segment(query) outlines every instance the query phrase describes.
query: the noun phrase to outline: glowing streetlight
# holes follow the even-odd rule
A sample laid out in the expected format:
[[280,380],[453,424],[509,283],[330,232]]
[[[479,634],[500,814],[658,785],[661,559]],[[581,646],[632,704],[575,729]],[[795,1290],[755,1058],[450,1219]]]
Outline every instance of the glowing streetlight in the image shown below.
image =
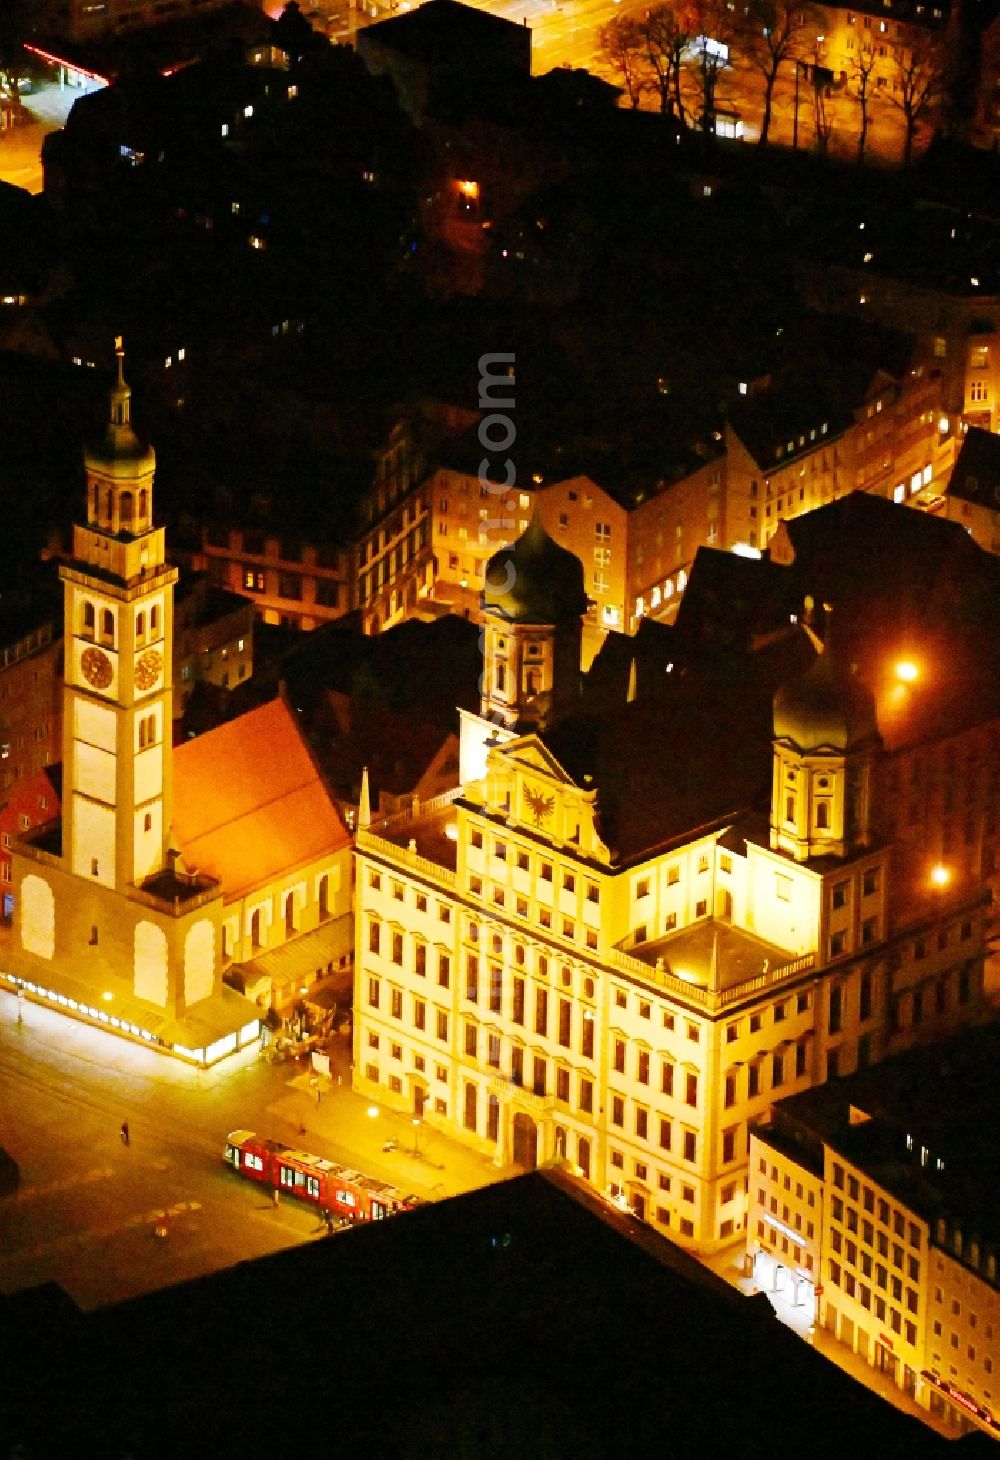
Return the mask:
[[113,998],[112,992],[108,991],[104,991],[102,994],[102,999],[106,1002],[110,1002]]
[[895,666],[895,674],[897,679],[904,683],[913,683],[919,676],[919,670],[917,665],[913,660],[907,659],[900,659]]
[[378,1117],[380,1113],[379,1107],[375,1104],[367,1106],[367,1116],[372,1119],[374,1119]]
[[951,872],[948,867],[938,862],[931,870],[930,879],[933,885],[938,888],[943,888],[949,885],[951,878]]
[[413,1117],[412,1122],[414,1129],[414,1144],[413,1153],[415,1157],[419,1157],[419,1136],[421,1121],[420,1117]]

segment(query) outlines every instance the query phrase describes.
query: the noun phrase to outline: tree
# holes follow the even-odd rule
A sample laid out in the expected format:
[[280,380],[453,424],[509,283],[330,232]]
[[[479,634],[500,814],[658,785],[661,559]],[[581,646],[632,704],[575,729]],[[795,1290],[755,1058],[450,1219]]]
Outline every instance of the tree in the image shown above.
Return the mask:
[[682,95],[681,80],[685,58],[697,36],[693,11],[687,7],[660,4],[647,11],[643,27],[646,49],[646,59],[653,74],[655,88],[659,97],[661,112],[676,118],[683,127],[687,125],[687,114]]
[[642,93],[650,85],[644,69],[648,61],[646,43],[642,25],[630,15],[618,15],[598,30],[598,43],[603,59],[616,81],[621,83],[628,96],[633,109],[638,108]]
[[858,54],[850,60],[850,78],[853,82],[860,112],[860,130],[858,140],[858,162],[864,161],[870,118],[876,55],[871,41],[863,38]]
[[40,9],[40,0],[3,0],[0,4],[0,82],[17,101],[18,97],[17,80],[24,74],[25,58],[24,46],[34,32]]
[[802,4],[800,0],[750,0],[739,19],[737,32],[741,50],[749,64],[760,73],[764,82],[764,106],[759,141],[761,147],[767,144],[772,115],[774,89],[782,64],[789,59],[796,64],[811,50],[819,15],[810,4]]
[[686,10],[686,26],[694,40],[685,50],[684,63],[694,76],[701,94],[702,107],[701,128],[707,135],[715,132],[715,96],[719,73],[729,65],[729,50],[733,35],[733,15],[726,0],[689,0]]
[[892,46],[894,72],[893,85],[885,91],[886,100],[902,114],[904,122],[903,164],[908,167],[912,163],[913,146],[917,129],[921,122],[934,114],[944,98],[948,76],[948,57],[940,36],[923,30],[914,35],[911,45],[901,41]]

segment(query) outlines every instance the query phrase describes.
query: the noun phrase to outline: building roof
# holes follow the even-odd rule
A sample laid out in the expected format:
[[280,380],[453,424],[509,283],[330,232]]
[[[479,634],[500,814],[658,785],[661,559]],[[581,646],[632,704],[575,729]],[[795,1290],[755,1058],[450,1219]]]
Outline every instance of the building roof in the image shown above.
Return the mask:
[[1000,436],[978,427],[970,427],[963,442],[949,482],[948,495],[993,510],[1000,510]]
[[[822,604],[834,605],[842,654],[875,696],[879,730],[887,750],[897,750],[950,735],[1000,715],[1000,560],[979,548],[961,525],[857,491],[830,504],[782,523],[764,560],[737,559],[702,549],[697,556],[675,627],[685,645],[723,651],[755,639],[759,644],[788,629],[790,616],[813,623],[823,637]],[[920,670],[914,683],[902,686],[895,675],[898,662],[911,658]]]
[[758,651],[706,657],[697,669],[661,675],[658,692],[610,710],[574,716],[544,732],[541,738],[574,781],[597,788],[601,836],[616,861],[631,861],[709,827],[722,825],[769,795],[771,780],[772,699],[778,686],[812,660],[815,651],[802,632],[793,630]]
[[531,38],[529,28],[455,0],[427,0],[417,8],[366,28],[359,36],[361,52],[372,42],[437,66],[459,66],[476,56],[479,65],[488,64],[488,56],[498,44],[509,55],[512,37],[518,37],[518,49],[524,50],[523,69],[530,69]]
[[996,1120],[995,1074],[1000,1064],[1000,1023],[995,1022],[932,1045],[913,1049],[866,1069],[784,1099],[775,1107],[779,1123],[817,1138],[870,1175],[930,1222],[940,1217],[960,1226],[965,1237],[990,1243],[1000,1251],[1000,1132]]
[[334,803],[326,790],[287,705],[279,698],[174,749],[174,832],[188,868],[220,879],[227,902],[301,865],[347,847],[350,838]]
[[834,643],[829,643],[806,670],[779,688],[773,702],[773,723],[775,738],[790,741],[800,752],[809,753],[821,750],[844,753],[876,740],[878,733],[874,695],[853,671],[852,665],[841,657]]
[[[469,1460],[576,1455],[591,1460],[662,1451],[668,1435],[670,1454],[828,1460],[852,1453],[911,1460],[950,1453],[949,1443],[850,1378],[778,1321],[764,1296],[746,1298],[650,1228],[610,1206],[569,1176],[553,1169],[506,1181],[85,1315],[55,1305],[51,1295],[0,1297],[0,1334],[8,1357],[0,1397],[0,1432],[48,1454],[99,1454],[103,1460],[191,1460],[285,1456],[291,1415],[334,1436],[318,1449],[339,1454],[460,1455]],[[59,1373],[60,1403],[52,1404],[51,1373]]]
[[568,619],[579,618],[587,611],[588,602],[584,588],[583,566],[576,555],[554,542],[535,515],[527,528],[513,544],[502,548],[492,555],[486,564],[481,602],[483,609],[512,623],[529,624],[557,624]]

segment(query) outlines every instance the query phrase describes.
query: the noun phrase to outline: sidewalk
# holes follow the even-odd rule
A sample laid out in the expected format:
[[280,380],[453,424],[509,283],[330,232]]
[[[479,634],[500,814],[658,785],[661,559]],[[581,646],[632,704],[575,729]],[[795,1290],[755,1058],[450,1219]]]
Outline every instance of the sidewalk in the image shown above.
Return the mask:
[[708,1268],[749,1296],[765,1290],[777,1317],[833,1364],[904,1413],[917,1419],[943,1437],[954,1440],[958,1433],[885,1378],[877,1369],[838,1340],[828,1331],[811,1323],[812,1315],[804,1305],[796,1308],[781,1292],[775,1293],[768,1291],[744,1272],[745,1246],[741,1241],[702,1261]]
[[[331,1078],[316,1075],[308,1064],[291,1064],[283,1096],[266,1107],[269,1115],[286,1128],[281,1138],[318,1155],[326,1155],[340,1163],[426,1199],[439,1199],[465,1192],[517,1174],[516,1167],[499,1168],[490,1160],[446,1135],[424,1120],[416,1126],[409,1115],[379,1106],[352,1092],[347,1051],[339,1039],[331,1059]],[[392,1139],[397,1147],[389,1152],[383,1147]]]

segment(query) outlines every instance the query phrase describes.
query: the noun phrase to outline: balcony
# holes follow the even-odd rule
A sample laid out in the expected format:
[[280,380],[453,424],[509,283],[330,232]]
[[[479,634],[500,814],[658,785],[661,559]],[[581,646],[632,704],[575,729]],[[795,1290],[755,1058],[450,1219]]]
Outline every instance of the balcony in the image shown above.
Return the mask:
[[627,943],[611,950],[610,960],[613,966],[683,1001],[713,1013],[815,967],[815,952],[790,957],[790,952],[726,923],[704,920],[653,942]]

